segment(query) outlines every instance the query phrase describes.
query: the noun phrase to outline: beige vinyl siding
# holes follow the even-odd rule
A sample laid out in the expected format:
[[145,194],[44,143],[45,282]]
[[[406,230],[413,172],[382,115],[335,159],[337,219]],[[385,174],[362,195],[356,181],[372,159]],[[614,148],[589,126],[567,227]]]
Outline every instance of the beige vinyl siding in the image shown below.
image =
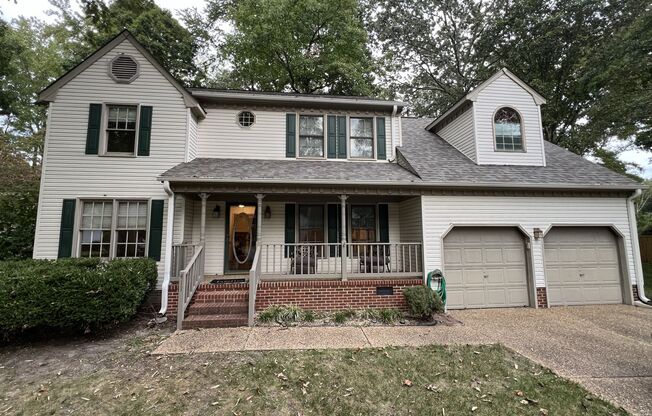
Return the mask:
[[466,111],[443,128],[437,133],[441,137],[471,160],[476,161],[476,149],[473,112],[473,108],[469,107]]
[[[346,113],[334,111],[320,111],[296,109],[278,109],[221,108],[206,106],[207,117],[198,124],[198,145],[196,157],[213,158],[273,159],[286,159],[286,113],[327,115],[330,114],[370,117],[375,115],[370,113]],[[391,116],[385,117],[387,161],[392,158],[392,135]],[[242,127],[238,124],[237,115],[244,110],[252,111],[255,116],[255,123],[249,127]],[[397,121],[393,129],[398,132]],[[347,122],[347,138],[350,127]],[[324,118],[325,130],[327,122]],[[325,144],[327,139],[325,135]]]
[[[503,74],[480,92],[474,105],[474,116],[476,125],[477,155],[477,163],[481,164],[512,165],[523,165],[544,166],[543,139],[541,133],[541,122],[538,107],[530,94],[507,76]],[[524,152],[517,151],[513,152],[495,151],[493,120],[495,112],[500,108],[505,106],[514,108],[521,114],[523,126]]]
[[[126,40],[58,90],[55,101],[50,104],[50,120],[45,148],[40,199],[34,250],[34,258],[57,258],[62,199],[67,198],[119,198],[168,199],[162,185],[155,177],[185,159],[187,113],[182,95]],[[85,154],[85,148],[89,103],[109,103],[149,105],[153,107],[150,157],[105,157]],[[136,57],[140,65],[140,76],[130,84],[117,84],[107,74],[107,63],[120,52]],[[165,255],[165,218],[161,258]],[[158,265],[162,276],[162,262]]]
[[[493,226],[520,226],[531,238],[534,228],[539,228],[545,231],[554,225],[613,225],[624,236],[627,260],[627,267],[631,282],[635,284],[635,276],[626,202],[624,198],[553,197],[447,196],[422,196],[424,248],[427,271],[442,267],[442,238],[453,225]],[[543,238],[537,241],[532,238],[531,251],[536,287],[546,287],[544,267]]]
[[[421,197],[416,197],[399,202],[399,206],[400,216],[399,220],[400,236],[400,241],[410,243],[422,243],[422,230]],[[418,256],[418,261],[423,265],[423,260],[422,256]]]
[[187,161],[191,161],[197,157],[198,151],[198,128],[199,130],[198,121],[196,116],[192,114],[190,110],[188,110],[189,114],[188,139],[188,152]]

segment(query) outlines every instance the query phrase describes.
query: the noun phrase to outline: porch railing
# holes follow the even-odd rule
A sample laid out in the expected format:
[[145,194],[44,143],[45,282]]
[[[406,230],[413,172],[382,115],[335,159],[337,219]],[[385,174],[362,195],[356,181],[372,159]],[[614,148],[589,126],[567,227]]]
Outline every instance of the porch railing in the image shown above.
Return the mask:
[[204,263],[205,251],[203,246],[198,246],[186,267],[180,272],[179,281],[179,294],[177,316],[177,329],[182,329],[182,323],[185,316],[185,312],[198,286],[204,278]]
[[261,247],[257,246],[253,261],[252,266],[249,273],[249,285],[248,308],[248,326],[253,326],[254,322],[255,306],[258,284],[260,282],[261,274]]
[[394,276],[399,277],[420,276],[422,272],[422,254],[421,243],[409,242],[400,242],[396,243],[347,243],[343,245],[339,243],[307,243],[263,244],[259,245],[261,252],[261,274],[268,276],[295,276],[321,278],[350,277]]
[[183,243],[185,244],[174,244],[172,247],[172,260],[171,277],[178,278],[182,270],[187,266],[197,250],[201,247],[199,244]]

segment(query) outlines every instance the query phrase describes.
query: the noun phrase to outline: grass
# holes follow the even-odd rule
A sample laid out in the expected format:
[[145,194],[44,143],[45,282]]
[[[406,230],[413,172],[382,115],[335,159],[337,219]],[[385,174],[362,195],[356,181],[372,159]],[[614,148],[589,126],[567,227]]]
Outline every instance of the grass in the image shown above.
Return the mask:
[[125,340],[116,345],[97,344],[93,355],[86,351],[90,346],[74,342],[69,347],[70,352],[63,353],[61,346],[50,346],[50,358],[38,348],[18,348],[0,353],[0,414],[34,415],[40,414],[201,415],[205,414],[344,415],[494,415],[499,414],[542,415],[545,408],[550,415],[623,415],[627,413],[595,397],[579,386],[498,345],[347,350],[285,351],[200,354],[158,357],[147,354],[161,337],[141,335],[139,341]]
[[651,298],[652,298],[652,263],[643,263],[644,281],[644,286],[646,297]]

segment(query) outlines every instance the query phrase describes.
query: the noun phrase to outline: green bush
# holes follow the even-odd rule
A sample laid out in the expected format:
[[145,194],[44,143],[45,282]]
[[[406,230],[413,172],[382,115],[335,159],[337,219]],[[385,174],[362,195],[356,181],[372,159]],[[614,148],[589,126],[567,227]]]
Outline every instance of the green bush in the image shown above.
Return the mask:
[[338,311],[333,314],[333,321],[338,324],[341,324],[345,322],[349,319],[356,316],[356,315],[355,311],[351,310],[341,310],[343,311]]
[[[258,318],[261,322],[267,323],[275,321],[276,322],[284,325],[301,321],[302,320],[308,322],[306,318],[308,313],[298,306],[292,305],[273,305],[266,308],[266,309],[259,313]],[[313,321],[314,319],[314,313],[313,316]]]
[[133,317],[149,290],[154,287],[158,274],[156,264],[152,259],[122,259],[105,262],[94,259],[63,259],[58,261],[46,260],[28,260],[0,262],[0,329],[6,337],[24,330],[34,329],[75,330],[125,321]]
[[412,287],[403,288],[403,293],[411,313],[414,316],[426,319],[431,317],[433,313],[444,312],[444,305],[440,297],[436,292],[425,286],[414,286]]
[[311,310],[305,310],[303,313],[302,320],[309,323],[313,322],[316,320],[317,316],[315,312]]
[[378,311],[380,321],[386,324],[392,324],[404,318],[402,312],[397,309],[385,308]]

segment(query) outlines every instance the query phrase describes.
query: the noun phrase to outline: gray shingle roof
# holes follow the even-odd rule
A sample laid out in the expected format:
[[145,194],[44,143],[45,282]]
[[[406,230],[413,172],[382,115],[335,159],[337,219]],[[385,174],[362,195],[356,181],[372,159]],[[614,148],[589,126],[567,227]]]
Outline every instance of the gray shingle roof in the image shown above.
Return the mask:
[[179,164],[161,175],[161,179],[168,179],[175,178],[179,180],[186,178],[194,181],[203,179],[217,181],[273,182],[278,183],[293,181],[299,181],[334,184],[343,183],[355,184],[360,183],[403,183],[407,184],[419,180],[416,176],[394,163],[305,160],[293,160],[222,159],[214,158],[198,158],[190,162]]
[[640,187],[638,183],[625,176],[613,172],[546,141],[545,146],[547,167],[523,166],[477,165],[437,135],[424,129],[433,119],[403,118],[403,146],[399,149],[405,159],[401,163],[407,162],[419,176],[393,162],[389,163],[281,159],[277,160],[201,158],[175,166],[160,176],[161,180],[180,181],[214,181],[223,182],[284,183],[297,182],[321,184],[368,184],[391,185],[475,187],[501,188],[508,187],[567,188],[581,188],[634,189]]
[[529,166],[515,166],[477,165],[437,135],[424,129],[434,119],[422,118],[404,118],[402,122],[403,138],[403,145],[400,150],[425,183],[457,184],[518,185],[529,185],[557,187],[615,187],[636,188],[640,185],[628,177],[618,174],[551,143],[545,141],[546,167]]

